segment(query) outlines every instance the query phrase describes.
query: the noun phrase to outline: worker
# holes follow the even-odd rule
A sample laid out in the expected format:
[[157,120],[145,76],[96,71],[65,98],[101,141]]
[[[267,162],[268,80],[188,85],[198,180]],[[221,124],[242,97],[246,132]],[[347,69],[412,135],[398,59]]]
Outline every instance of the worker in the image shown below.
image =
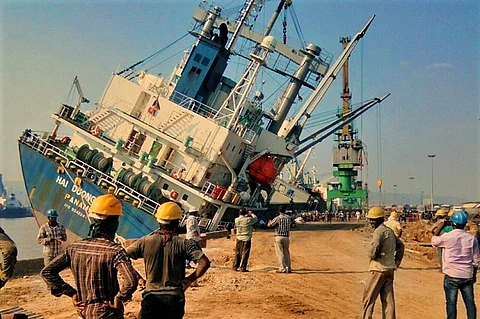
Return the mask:
[[468,319],[475,319],[477,314],[474,296],[474,290],[473,285],[476,281],[476,276],[480,258],[480,253],[477,239],[464,230],[467,223],[467,213],[461,209],[453,213],[450,219],[453,226],[453,231],[440,235],[440,226],[436,231],[431,241],[433,247],[443,247],[442,266],[442,271],[445,275],[443,284],[446,298],[446,305],[447,319],[452,319],[457,318],[457,305],[458,291],[460,291],[465,304]]
[[[434,234],[438,231],[440,231],[439,235],[452,231],[453,229],[451,221],[449,219],[452,214],[453,214],[453,210],[450,210],[447,215],[447,213],[444,209],[439,209],[435,214],[434,218],[435,222],[431,229],[431,233]],[[442,254],[443,250],[441,247],[437,247],[438,258],[439,262],[440,270],[442,269]]]
[[253,233],[253,226],[258,220],[257,216],[251,211],[246,212],[244,208],[239,209],[239,217],[235,218],[236,236],[235,256],[234,260],[233,269],[238,272],[239,269],[243,272],[248,272],[247,266],[250,253],[251,245],[251,241]]
[[[51,290],[52,295],[58,297],[65,295],[71,297],[80,317],[86,319],[93,319],[104,318],[119,319],[123,318],[123,303],[130,300],[137,287],[138,277],[125,250],[113,241],[119,224],[119,219],[122,214],[122,203],[112,194],[97,196],[90,206],[88,215],[91,222],[87,238],[73,243],[67,247],[65,252],[56,258],[41,271],[41,275]],[[71,269],[77,289],[75,289],[67,283],[60,277],[59,273],[67,268]],[[117,280],[117,275],[123,279],[121,283]]]
[[[198,223],[197,218],[198,212],[199,211],[195,210],[189,212],[186,221],[185,226],[186,224],[186,239],[193,240],[198,243],[201,239],[201,235],[200,237],[201,232]],[[191,261],[187,259],[186,263],[186,267],[187,269],[192,268],[190,265]],[[192,283],[192,286],[196,286],[196,283]]]
[[268,222],[268,227],[275,227],[275,249],[276,253],[279,263],[279,273],[292,273],[291,260],[290,256],[289,247],[290,242],[289,237],[291,222],[290,217],[285,214],[286,211],[284,206],[280,206],[278,212],[278,216]]
[[400,266],[404,253],[404,246],[392,230],[384,224],[384,210],[380,207],[372,207],[366,216],[374,230],[373,237],[369,253],[370,262],[369,269],[370,274],[365,287],[363,295],[363,318],[372,319],[375,302],[379,294],[382,304],[382,317],[386,319],[396,319],[393,282],[394,280],[394,271]]
[[57,222],[58,214],[55,209],[48,209],[47,214],[48,222],[42,225],[39,230],[37,238],[37,242],[43,246],[44,265],[47,265],[57,256],[64,252],[63,251],[62,243],[67,240],[67,236],[66,232],[65,227]]
[[401,238],[402,232],[403,231],[400,223],[398,220],[398,214],[396,211],[392,211],[388,219],[384,224],[388,227],[394,231],[395,235],[399,238]]
[[4,230],[0,226],[0,290],[4,286],[11,277],[13,273],[15,265],[17,261],[17,255],[18,253],[17,248],[13,240],[8,236]]
[[[202,276],[210,266],[210,261],[204,254],[197,242],[178,237],[177,232],[182,214],[180,207],[174,202],[166,202],[159,206],[155,215],[159,225],[159,229],[153,233],[143,237],[126,249],[132,259],[144,258],[146,281],[146,289],[143,293],[139,318],[144,319],[158,318],[160,314],[165,318],[178,319],[183,318],[185,310],[185,291],[193,282]],[[197,269],[186,278],[185,273],[185,266],[186,258],[197,262]]]

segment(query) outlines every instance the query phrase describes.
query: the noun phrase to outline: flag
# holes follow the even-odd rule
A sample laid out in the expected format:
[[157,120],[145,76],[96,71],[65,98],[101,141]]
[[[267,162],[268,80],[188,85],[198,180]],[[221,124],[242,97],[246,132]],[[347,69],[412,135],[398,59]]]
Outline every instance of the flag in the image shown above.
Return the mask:
[[154,101],[151,107],[148,108],[148,113],[152,115],[155,115],[156,111],[160,110],[160,105],[158,100],[158,96]]

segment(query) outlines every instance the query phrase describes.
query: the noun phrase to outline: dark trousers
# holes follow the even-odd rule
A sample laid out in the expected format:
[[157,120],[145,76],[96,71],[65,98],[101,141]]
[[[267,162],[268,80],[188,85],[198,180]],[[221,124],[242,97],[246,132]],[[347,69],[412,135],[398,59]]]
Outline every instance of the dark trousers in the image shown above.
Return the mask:
[[247,269],[248,261],[250,253],[251,245],[251,240],[247,241],[236,240],[235,254],[235,258],[233,268],[238,269],[239,267],[242,271]]
[[465,305],[468,319],[477,319],[476,311],[476,307],[474,297],[473,278],[466,279],[460,278],[456,278],[445,275],[444,280],[444,288],[446,300],[447,319],[457,319],[457,307],[458,291],[460,291]]
[[141,308],[138,319],[155,319],[160,318],[179,319],[183,318],[185,311],[185,298],[177,295],[156,293],[154,292],[145,292],[141,304]]

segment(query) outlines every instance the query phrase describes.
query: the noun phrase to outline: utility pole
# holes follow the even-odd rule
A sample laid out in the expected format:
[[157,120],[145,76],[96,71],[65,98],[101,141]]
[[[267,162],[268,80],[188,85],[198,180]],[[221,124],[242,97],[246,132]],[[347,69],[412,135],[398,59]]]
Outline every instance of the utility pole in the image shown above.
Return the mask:
[[434,193],[433,189],[434,185],[433,178],[434,174],[433,173],[433,159],[437,156],[434,154],[428,154],[428,157],[431,158],[431,210],[433,213],[434,207]]
[[409,178],[411,181],[411,207],[413,207],[413,190],[414,186],[413,182],[414,178],[415,177],[411,176]]

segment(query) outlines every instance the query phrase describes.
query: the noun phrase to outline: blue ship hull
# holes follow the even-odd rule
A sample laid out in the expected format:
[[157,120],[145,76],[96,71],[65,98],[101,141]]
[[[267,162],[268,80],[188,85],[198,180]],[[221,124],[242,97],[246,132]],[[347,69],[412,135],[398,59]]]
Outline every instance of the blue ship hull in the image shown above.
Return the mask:
[[20,207],[16,208],[8,208],[0,209],[0,218],[19,218],[32,217],[33,215],[31,210],[27,208],[23,207]]
[[[69,242],[87,236],[89,228],[89,222],[87,216],[88,208],[95,197],[105,194],[106,191],[84,179],[79,187],[74,185],[75,174],[67,170],[63,173],[57,173],[58,164],[52,159],[45,156],[24,144],[19,143],[19,150],[24,181],[34,215],[39,226],[47,221],[46,212],[50,209],[56,209],[59,214],[58,220],[69,232]],[[159,227],[154,216],[137,208],[126,202],[122,202],[123,206],[123,215],[120,219],[117,235],[127,239],[139,238],[150,233]]]

